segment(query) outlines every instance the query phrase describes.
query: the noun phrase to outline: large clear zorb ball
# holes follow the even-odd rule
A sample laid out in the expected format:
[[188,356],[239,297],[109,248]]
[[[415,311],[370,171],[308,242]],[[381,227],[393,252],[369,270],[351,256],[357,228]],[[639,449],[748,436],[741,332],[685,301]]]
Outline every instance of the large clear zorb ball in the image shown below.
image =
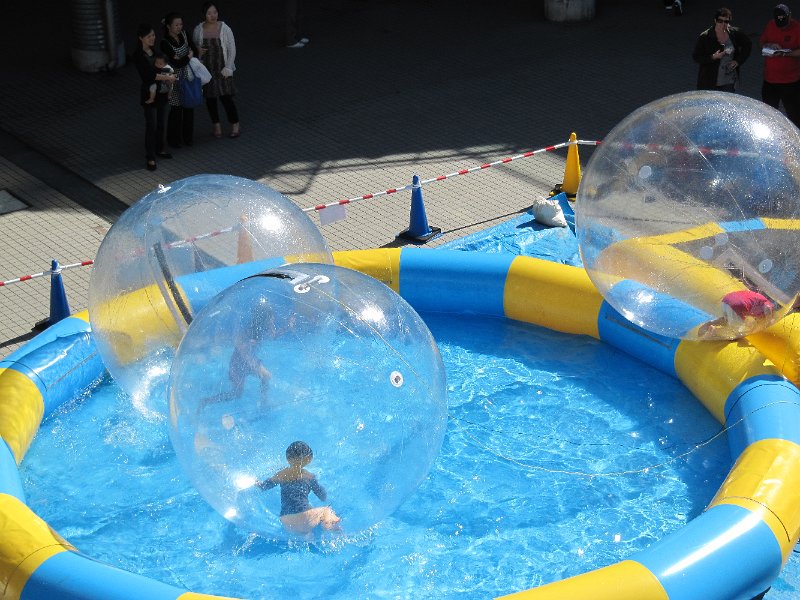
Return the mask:
[[280,264],[302,261],[332,262],[331,254],[323,237],[309,217],[286,197],[265,185],[245,178],[223,175],[199,175],[176,181],[150,193],[128,208],[105,236],[96,257],[89,288],[89,312],[93,333],[104,364],[119,386],[129,395],[138,411],[147,417],[165,417],[167,410],[166,389],[171,362],[178,344],[197,311],[215,294],[248,275]]
[[[677,339],[732,339],[763,329],[785,314],[800,290],[800,220],[800,132],[786,117],[762,102],[736,94],[717,92],[689,92],[662,98],[635,111],[613,129],[593,155],[583,175],[576,202],[576,225],[580,251],[587,273],[608,303],[628,320],[649,331]],[[730,292],[753,292],[764,299],[770,310],[731,308]]]
[[[380,522],[410,496],[427,475],[441,447],[447,420],[445,369],[428,327],[406,301],[384,284],[359,272],[327,264],[294,264],[246,279],[221,293],[198,314],[181,343],[173,365],[170,386],[170,436],[178,458],[196,489],[219,513],[243,529],[273,538],[326,530],[312,519],[315,510],[327,507],[341,519],[340,528],[350,535]],[[295,442],[302,442],[313,450],[313,460],[304,467],[326,491],[319,497],[312,491],[308,502],[312,512],[306,515],[293,503],[282,502],[282,496],[294,491],[263,482],[290,479],[287,449]]]

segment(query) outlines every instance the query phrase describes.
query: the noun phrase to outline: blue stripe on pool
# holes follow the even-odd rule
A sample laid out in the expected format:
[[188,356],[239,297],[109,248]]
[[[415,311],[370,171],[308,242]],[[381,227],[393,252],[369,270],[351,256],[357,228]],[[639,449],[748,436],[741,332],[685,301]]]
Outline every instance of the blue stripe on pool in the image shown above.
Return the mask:
[[401,251],[400,293],[417,311],[452,312],[461,312],[499,316],[504,316],[504,287],[510,265],[516,257],[510,254],[480,254],[442,250],[433,251],[422,249],[411,248]]
[[184,590],[92,560],[70,551],[57,553],[45,562],[31,575],[20,596],[21,600],[39,600],[93,598],[113,598],[117,600],[173,600],[186,592]]
[[601,339],[606,342],[641,360],[665,373],[677,378],[674,363],[674,356],[680,340],[649,332],[626,320],[606,302],[602,302],[598,318],[598,328]]
[[26,499],[16,462],[13,454],[7,443],[0,437],[0,493],[7,494],[15,497],[22,502],[26,504]]
[[757,441],[767,439],[784,439],[800,444],[800,391],[793,385],[781,377],[772,375],[763,375],[748,379],[734,388],[726,401],[725,411],[727,424],[730,428],[728,432],[729,443],[734,461],[747,446]]
[[[653,547],[631,557],[653,572],[664,588],[670,600],[728,600],[732,598],[752,598],[767,589],[779,575],[782,562],[780,547],[771,529],[757,514],[735,505],[718,505],[710,509]],[[740,561],[743,556],[748,557],[746,566]]]
[[766,226],[761,219],[754,218],[749,220],[741,221],[720,222],[719,225],[724,231],[733,232],[759,230],[766,229]]

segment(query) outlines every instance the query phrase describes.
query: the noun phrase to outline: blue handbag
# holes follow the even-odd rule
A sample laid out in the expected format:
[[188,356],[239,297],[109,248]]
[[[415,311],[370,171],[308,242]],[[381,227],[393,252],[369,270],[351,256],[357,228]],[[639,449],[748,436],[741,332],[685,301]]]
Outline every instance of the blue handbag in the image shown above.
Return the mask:
[[191,65],[187,65],[187,74],[192,75],[190,80],[188,76],[180,78],[181,106],[185,108],[196,108],[200,106],[203,101],[202,82],[192,69]]

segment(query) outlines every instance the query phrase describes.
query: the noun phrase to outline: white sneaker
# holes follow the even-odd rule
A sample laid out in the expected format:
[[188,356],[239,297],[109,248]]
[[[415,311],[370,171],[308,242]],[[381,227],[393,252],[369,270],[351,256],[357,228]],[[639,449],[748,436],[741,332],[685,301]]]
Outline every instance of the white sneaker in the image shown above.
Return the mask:
[[299,48],[303,48],[305,47],[305,43],[301,40],[291,45],[287,45],[287,48],[295,49]]
[[309,43],[310,41],[310,39],[306,37],[302,37],[299,41],[300,43],[304,44],[304,45]]

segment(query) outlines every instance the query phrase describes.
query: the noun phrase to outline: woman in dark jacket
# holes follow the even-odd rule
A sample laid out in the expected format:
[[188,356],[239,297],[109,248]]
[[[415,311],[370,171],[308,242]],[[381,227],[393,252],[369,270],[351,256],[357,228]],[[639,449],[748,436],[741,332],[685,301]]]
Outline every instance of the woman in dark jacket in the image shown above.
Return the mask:
[[[177,13],[169,13],[164,20],[164,37],[161,42],[161,50],[174,70],[179,80],[187,77],[189,60],[197,54],[197,48],[183,29],[183,21],[181,15]],[[170,146],[178,148],[184,145],[191,146],[193,142],[193,131],[194,109],[182,106],[182,101],[180,85],[174,85],[169,95],[169,103],[170,107],[167,125],[167,140]]]
[[140,43],[133,55],[133,61],[141,78],[140,95],[140,103],[143,108],[145,120],[145,136],[146,168],[152,171],[156,170],[156,157],[173,158],[170,154],[164,151],[164,132],[166,105],[162,94],[155,94],[155,100],[151,100],[150,88],[158,81],[166,81],[174,83],[175,75],[171,74],[159,73],[154,65],[155,51],[154,52],[155,32],[149,24],[140,24],[136,33]]
[[699,65],[697,89],[702,90],[716,90],[734,92],[739,88],[740,68],[749,56],[752,48],[752,43],[748,36],[743,33],[737,28],[730,26],[732,14],[728,8],[719,8],[715,14],[715,22],[714,26],[702,32],[697,40],[692,57]]

